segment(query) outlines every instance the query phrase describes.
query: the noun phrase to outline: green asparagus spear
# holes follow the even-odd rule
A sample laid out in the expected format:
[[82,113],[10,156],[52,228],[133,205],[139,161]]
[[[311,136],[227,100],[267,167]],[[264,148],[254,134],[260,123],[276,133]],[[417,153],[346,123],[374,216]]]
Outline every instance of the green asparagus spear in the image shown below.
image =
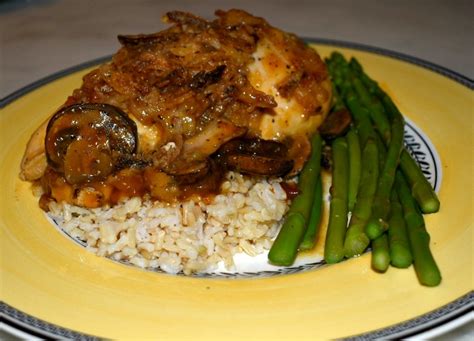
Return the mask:
[[353,257],[361,254],[367,247],[370,241],[364,231],[367,220],[370,218],[373,199],[376,189],[379,171],[378,152],[376,143],[371,139],[367,141],[362,153],[362,166],[360,183],[357,198],[354,209],[352,213],[348,229],[346,233],[344,244],[344,253],[347,258]]
[[403,145],[404,123],[401,116],[395,116],[391,123],[391,135],[392,137],[389,145],[382,173],[379,179],[373,205],[371,218],[370,218],[366,227],[366,233],[370,239],[375,239],[388,229],[388,224],[387,220],[390,210],[390,195],[399,161],[400,155]]
[[311,153],[310,157],[304,166],[300,174],[298,182],[299,195],[295,197],[288,212],[300,212],[305,220],[305,223],[309,221],[310,214],[314,196],[314,189],[315,189],[317,180],[320,174],[322,146],[322,137],[317,133],[312,137],[311,144]]
[[349,163],[349,177],[348,200],[348,207],[349,211],[353,211],[356,200],[360,181],[361,171],[361,152],[358,135],[354,128],[352,128],[347,132],[346,138],[348,143]]
[[[438,211],[440,206],[439,200],[431,185],[425,177],[416,162],[405,149],[403,149],[400,158],[400,166],[408,181],[412,192],[423,213],[434,213]],[[384,106],[386,113],[392,118],[397,115],[402,116],[400,112],[389,96],[380,88],[378,84],[367,75],[358,61],[353,57],[350,62],[351,68],[353,70],[357,73],[361,80],[371,93],[380,98]],[[385,139],[385,143],[388,145],[390,139]],[[384,130],[383,126],[377,129]]]
[[[400,164],[403,171],[409,182],[413,195],[424,213],[436,213],[439,209],[440,203],[438,198],[431,185],[427,180],[414,159],[413,159],[405,149],[402,152],[400,159]],[[398,109],[388,95],[382,91],[380,95],[384,105],[388,109],[386,110],[393,118],[402,116]]]
[[290,212],[286,217],[282,227],[269,252],[268,258],[272,264],[283,266],[289,266],[294,262],[301,239],[305,232],[306,228],[305,224],[306,224],[304,217],[300,212]]
[[441,281],[441,275],[438,267],[429,248],[430,236],[426,230],[424,220],[415,200],[412,196],[408,184],[399,170],[396,175],[396,184],[399,198],[403,208],[404,218],[406,222],[409,241],[413,257],[414,268],[420,283],[427,286],[437,286]]
[[[367,225],[365,231],[369,238],[374,239],[381,235],[388,227],[386,220],[390,209],[389,202],[391,188],[393,184],[395,171],[398,165],[400,152],[403,145],[403,121],[401,116],[395,116],[393,120],[390,134],[386,133],[384,135],[392,141],[389,147],[388,157],[381,174],[377,188],[376,196],[372,210],[372,216]],[[348,68],[348,63],[341,57],[336,55],[337,65],[342,75],[347,75],[339,83],[344,90],[346,102],[354,117],[358,128],[362,146],[367,140],[367,139],[374,136],[374,132],[368,120],[368,114],[361,102],[372,109],[369,112],[372,118],[377,118],[380,126],[381,123],[390,129],[390,124],[386,118],[382,104],[368,92],[363,83],[355,77]],[[356,89],[358,96],[355,95],[353,88]],[[352,78],[352,87],[349,83]],[[377,112],[373,115],[371,112]]]
[[[329,60],[331,63],[331,75],[337,75],[339,86],[343,84],[343,89],[347,89],[349,81],[351,84],[351,90],[354,91],[354,95],[357,99],[358,105],[362,107],[366,108],[367,112],[366,112],[377,125],[383,135],[388,139],[390,139],[390,123],[385,114],[383,105],[369,92],[364,89],[364,84],[359,79],[359,69],[350,67],[351,66],[340,53],[333,53]],[[347,91],[342,91],[345,98],[348,94]]]
[[290,265],[294,262],[301,241],[304,236],[311,213],[317,180],[320,175],[320,164],[321,158],[322,140],[319,134],[315,134],[311,142],[312,148],[310,157],[303,168],[300,175],[298,184],[299,192],[298,196],[294,199],[290,207],[283,225],[267,256],[271,263],[278,265]]
[[[385,272],[391,259],[389,253],[388,256],[386,252],[390,253],[389,252],[389,245],[385,245],[385,240],[382,239],[387,237],[385,231],[383,234],[375,239],[371,243],[372,248],[371,259],[371,265],[374,270],[380,272]],[[379,172],[383,172],[386,159],[387,153],[384,143],[381,138],[380,134],[375,134],[376,136],[375,143],[377,147],[379,164],[378,165]]]
[[374,123],[385,141],[387,140],[390,141],[391,137],[391,133],[390,122],[385,114],[385,110],[381,102],[376,98],[369,93],[360,79],[355,76],[352,80],[354,88],[363,106],[364,106],[368,109],[371,119]]
[[344,57],[341,53],[337,51],[333,51],[330,57],[330,60],[334,62],[334,64],[339,65],[343,63],[347,63]]
[[[416,203],[416,201],[424,213],[431,213],[439,210],[439,200],[418,166],[406,150],[402,149],[399,159],[399,164],[411,187],[411,191],[401,171],[397,171],[395,182],[403,208],[403,216],[406,222],[409,240],[409,247],[399,242],[400,237],[395,238],[398,232],[390,227],[389,236],[397,241],[391,251],[394,257],[393,266],[405,266],[409,261],[410,256],[405,253],[406,249],[413,249],[412,256],[418,278],[422,284],[434,286],[439,284],[441,280],[441,275],[429,249],[429,237],[424,226],[424,221]],[[353,115],[359,134],[361,147],[372,137],[369,126],[364,118],[370,117],[383,137],[384,142],[389,149],[393,133],[393,129],[386,122],[403,122],[403,117],[388,95],[379,87],[377,83],[367,76],[355,58],[351,60],[348,72],[348,64],[340,53],[333,53],[328,61],[332,64],[331,76],[341,96]],[[376,254],[372,259],[374,267],[380,269],[386,268],[390,259],[390,253],[380,256],[378,244],[382,243],[387,234],[382,234],[380,238],[374,240],[372,245]],[[394,193],[391,198],[395,202],[389,225],[394,225],[400,218],[400,204]],[[368,111],[361,102],[360,93],[363,89],[363,84],[372,96],[365,97],[365,105],[368,105],[372,112]],[[376,138],[382,156],[380,158],[383,165],[384,146]],[[373,106],[375,96],[381,101],[384,111],[379,105]],[[402,250],[401,259],[397,259],[400,250]],[[421,245],[419,249],[415,249],[415,245]],[[385,121],[382,115],[386,115]],[[390,129],[388,134],[386,128]]]
[[[379,180],[372,210],[372,215],[367,224],[365,232],[370,239],[374,239],[381,235],[388,227],[387,217],[390,211],[390,194],[393,184],[396,170],[398,166],[400,155],[403,145],[404,123],[402,115],[393,115],[391,125],[390,141],[388,145],[388,150],[383,166]],[[365,87],[360,80],[356,78],[353,82],[358,84],[358,91],[359,95],[363,94],[366,98],[365,102],[371,101],[372,108],[379,101],[375,98],[371,98],[369,91]],[[385,115],[380,110],[377,116]],[[383,147],[378,150],[382,152]],[[388,135],[384,134],[382,137]]]
[[329,59],[325,59],[326,63],[328,67],[328,69],[332,79],[332,103],[331,110],[334,111],[338,111],[346,108],[342,97],[339,93],[336,86],[335,73],[335,66]]
[[388,233],[390,253],[391,264],[398,268],[406,268],[412,264],[413,260],[410,248],[406,226],[403,216],[403,209],[399,201],[398,195],[396,190],[392,188],[391,201],[391,209]]
[[366,141],[370,138],[375,139],[375,132],[370,121],[370,116],[369,112],[361,103],[352,85],[351,79],[353,76],[348,64],[345,60],[343,56],[338,53],[333,53],[329,59],[331,76],[339,90],[339,92],[350,111],[354,119],[359,137],[360,144],[360,148],[364,148]]
[[440,202],[430,183],[429,183],[416,162],[405,149],[403,151],[400,158],[400,166],[410,185],[414,197],[424,214],[434,213],[438,212],[440,207]]
[[385,272],[390,264],[390,258],[389,247],[387,237],[388,236],[384,233],[372,241],[371,246],[372,244],[372,253],[371,264],[373,269],[379,272]]
[[386,158],[387,154],[386,148],[383,141],[382,140],[381,136],[379,134],[375,134],[375,140],[379,154],[378,153],[379,159],[379,171],[381,172],[383,171]]
[[309,250],[313,248],[316,243],[318,234],[320,228],[322,208],[323,204],[322,181],[320,174],[317,180],[311,212],[309,221],[307,225],[307,228],[302,241],[300,245],[300,250]]
[[358,76],[372,95],[379,97],[381,91],[382,91],[378,84],[367,75],[363,69],[362,65],[360,64],[356,58],[352,57],[349,62],[350,67]]
[[329,221],[325,243],[324,258],[327,263],[335,263],[341,261],[344,257],[344,249],[343,245],[347,224],[347,212],[348,214],[347,203],[348,175],[348,147],[345,137],[337,137],[332,143],[333,167],[330,208]]

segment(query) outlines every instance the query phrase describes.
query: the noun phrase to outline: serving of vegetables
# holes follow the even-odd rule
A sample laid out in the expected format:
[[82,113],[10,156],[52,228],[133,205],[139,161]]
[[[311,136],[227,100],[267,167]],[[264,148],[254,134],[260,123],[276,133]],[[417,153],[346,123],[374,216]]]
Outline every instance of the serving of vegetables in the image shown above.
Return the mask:
[[399,268],[408,268],[412,263],[419,281],[424,286],[438,286],[441,281],[441,274],[429,247],[430,238],[425,226],[423,215],[438,212],[440,204],[439,199],[416,162],[404,147],[404,118],[389,96],[368,76],[355,58],[348,61],[339,52],[333,52],[326,61],[333,84],[333,107],[327,121],[334,117],[346,117],[348,112],[352,118],[349,128],[329,135],[322,126],[312,139],[312,154],[299,176],[298,186],[299,194],[293,200],[285,221],[268,255],[271,264],[287,266],[293,264],[298,251],[311,249],[316,243],[321,222],[321,210],[323,199],[321,180],[321,157],[324,144],[331,147],[331,165],[332,181],[330,193],[329,218],[324,249],[324,260],[328,263],[336,263],[348,258],[356,257],[371,249],[371,267],[378,272],[385,272],[390,265]]

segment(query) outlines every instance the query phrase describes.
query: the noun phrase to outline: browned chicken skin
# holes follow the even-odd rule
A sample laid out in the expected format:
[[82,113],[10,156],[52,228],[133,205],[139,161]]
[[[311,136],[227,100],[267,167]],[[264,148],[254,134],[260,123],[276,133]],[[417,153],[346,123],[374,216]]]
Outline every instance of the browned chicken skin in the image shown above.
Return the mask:
[[[168,29],[151,35],[118,36],[122,47],[110,61],[84,76],[82,86],[74,91],[61,109],[64,113],[54,115],[47,128],[47,122],[33,135],[23,158],[21,177],[30,181],[41,180],[47,198],[61,200],[88,207],[112,204],[125,197],[147,193],[156,199],[171,200],[193,192],[190,188],[195,184],[197,194],[203,195],[216,192],[223,169],[228,168],[259,175],[278,176],[298,173],[310,153],[308,138],[325,119],[331,98],[331,88],[325,66],[316,52],[294,36],[273,28],[264,20],[239,10],[216,11],[217,20],[208,21],[187,13],[175,11],[165,14],[164,21],[174,24]],[[271,146],[264,140],[273,140],[286,152],[275,155],[263,155]],[[118,148],[131,141],[130,132],[136,132],[137,148]],[[225,144],[239,138],[242,149],[225,148]],[[253,142],[262,149],[249,152],[244,145]],[[50,141],[46,151],[37,144],[45,139]],[[120,118],[115,112],[125,113],[129,119]],[[119,124],[123,128],[117,133],[113,133]],[[93,134],[107,138],[98,140]]]

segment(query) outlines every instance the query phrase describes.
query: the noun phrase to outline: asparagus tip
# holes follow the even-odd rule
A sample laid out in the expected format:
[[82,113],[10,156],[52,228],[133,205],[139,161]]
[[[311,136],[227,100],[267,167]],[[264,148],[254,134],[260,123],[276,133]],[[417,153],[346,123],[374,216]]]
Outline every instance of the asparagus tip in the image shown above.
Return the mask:
[[438,212],[440,207],[440,203],[438,199],[436,197],[432,197],[428,200],[422,201],[420,207],[423,213],[428,214],[434,213]]

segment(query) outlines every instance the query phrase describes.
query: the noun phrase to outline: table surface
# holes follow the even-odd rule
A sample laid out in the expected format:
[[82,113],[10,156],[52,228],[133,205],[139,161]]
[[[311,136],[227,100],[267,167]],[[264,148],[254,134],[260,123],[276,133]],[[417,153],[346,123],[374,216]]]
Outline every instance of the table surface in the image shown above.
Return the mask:
[[[337,0],[329,1],[258,1],[254,0],[220,1],[138,0],[134,1],[110,0],[0,0],[0,99],[20,88],[60,70],[97,58],[112,54],[118,49],[117,34],[151,33],[166,28],[160,19],[165,12],[178,9],[191,12],[211,19],[215,9],[242,8],[256,15],[264,17],[274,26],[301,36],[339,40],[379,47],[407,54],[442,66],[470,78],[474,78],[474,45],[471,40],[474,35],[474,22],[472,18],[474,6],[472,1],[411,0],[387,1],[368,0],[350,1]],[[472,322],[440,338],[468,339],[474,332],[474,323]],[[1,332],[0,339],[9,338],[8,334]]]
[[241,8],[265,18],[273,25],[301,36],[341,40],[365,44],[393,50],[426,60],[460,73],[470,78],[474,78],[473,9],[473,2],[469,0],[461,1],[413,1],[409,0],[391,1],[362,0],[356,1],[258,1],[254,0],[220,1],[139,0],[135,1],[109,0],[83,0],[79,1],[57,0],[2,0],[0,4],[0,72],[0,98],[34,81],[57,71],[100,57],[114,53],[119,46],[116,36],[120,33],[126,34],[155,32],[165,27],[160,18],[167,11],[177,9],[189,11],[211,19],[216,8]]

